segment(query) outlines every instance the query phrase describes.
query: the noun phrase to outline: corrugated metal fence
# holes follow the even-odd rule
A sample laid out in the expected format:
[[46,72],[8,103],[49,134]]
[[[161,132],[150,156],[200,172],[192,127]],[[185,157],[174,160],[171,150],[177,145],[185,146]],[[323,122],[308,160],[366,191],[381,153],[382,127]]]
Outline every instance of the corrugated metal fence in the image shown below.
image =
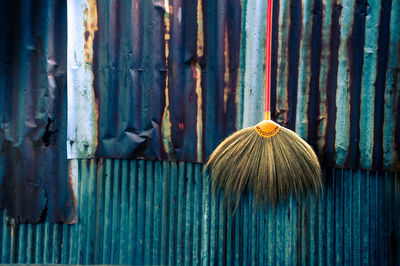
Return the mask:
[[[399,177],[395,174],[326,168],[324,172],[324,194],[319,200],[311,198],[299,203],[292,199],[286,204],[267,209],[265,214],[253,212],[251,196],[246,197],[234,215],[225,208],[221,198],[212,199],[208,180],[201,176],[202,165],[193,163],[157,162],[141,160],[72,160],[71,164],[77,164],[79,175],[78,199],[79,205],[79,222],[75,225],[67,225],[44,223],[35,225],[3,226],[0,230],[0,263],[124,264],[139,264],[264,265],[269,264],[286,265],[303,264],[336,265],[350,264],[393,265],[399,262],[400,246],[400,208]],[[7,219],[2,211],[0,222],[4,225]]]
[[[0,179],[10,214],[28,221],[50,220],[74,222],[75,210],[72,187],[76,187],[80,219],[75,226],[47,223],[17,225],[1,211],[0,220],[0,263],[188,264],[315,264],[396,264],[400,259],[400,193],[397,173],[324,168],[324,197],[298,202],[292,199],[287,204],[267,209],[265,214],[253,212],[251,196],[245,197],[235,215],[225,208],[219,198],[212,200],[209,183],[201,174],[202,164],[111,159],[88,159],[94,155],[132,159],[135,155],[203,162],[219,140],[232,130],[258,122],[262,115],[265,1],[255,0],[232,1],[200,0],[194,2],[174,0],[133,1],[75,0],[68,4],[68,41],[75,41],[68,53],[68,102],[68,127],[66,121],[66,1],[42,0],[36,6],[27,0],[1,2],[0,51],[1,90],[0,94],[2,145]],[[325,165],[353,168],[399,170],[400,97],[398,80],[400,28],[400,0],[327,0],[281,1],[274,6],[273,79],[273,113],[277,121],[295,130],[316,148]],[[66,169],[66,130],[68,132],[69,178]],[[14,193],[19,185],[37,194]],[[157,92],[154,98],[146,94],[151,86]],[[16,163],[20,153],[25,159],[23,165]],[[110,91],[120,94],[111,99],[107,96]]]

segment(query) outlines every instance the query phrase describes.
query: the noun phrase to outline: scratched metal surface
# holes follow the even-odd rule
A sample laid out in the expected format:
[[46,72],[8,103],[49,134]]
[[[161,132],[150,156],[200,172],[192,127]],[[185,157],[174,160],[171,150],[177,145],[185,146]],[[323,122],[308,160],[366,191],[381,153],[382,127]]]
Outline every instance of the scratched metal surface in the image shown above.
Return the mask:
[[[263,117],[264,86],[265,2],[258,0],[230,1],[201,0],[197,1],[92,1],[71,1],[69,19],[74,26],[70,31],[69,40],[75,52],[70,54],[71,60],[81,60],[81,64],[71,64],[70,71],[77,71],[68,93],[75,97],[69,97],[68,144],[68,158],[104,157],[109,158],[141,158],[204,162],[218,143],[233,130],[253,125]],[[275,0],[274,5],[272,88],[272,106],[273,118],[283,125],[294,130],[312,145],[325,165],[357,169],[382,169],[395,171],[400,169],[400,92],[397,79],[399,64],[399,0],[348,1],[328,0],[281,1]],[[76,59],[71,58],[77,53],[81,56]]]
[[0,208],[5,208],[9,216],[13,218],[15,223],[36,223],[45,219],[55,222],[73,223],[76,219],[76,207],[68,173],[68,165],[66,153],[66,65],[66,3],[62,1],[52,1],[42,0],[36,2],[21,0],[19,1],[0,1],[0,142],[1,146],[0,159]]
[[161,160],[180,160],[202,162],[221,140],[236,129],[236,90],[238,81],[241,31],[241,4],[239,0],[231,1],[212,1],[208,0],[190,1],[91,1],[70,1],[68,23],[71,24],[68,41],[71,48],[69,70],[71,74],[69,86],[69,96],[68,145],[68,158],[102,157],[115,158],[133,158],[142,157]]
[[4,212],[0,211],[0,263],[96,264],[179,265],[296,265],[395,265],[399,261],[400,247],[400,187],[398,174],[367,171],[324,168],[324,192],[319,200],[311,198],[300,203],[292,199],[286,204],[272,208],[268,207],[265,214],[253,212],[251,195],[245,196],[235,215],[225,209],[220,197],[212,199],[208,179],[201,176],[202,165],[182,162],[159,162],[143,160],[95,159],[89,160],[71,160],[79,173],[78,188],[79,222],[73,226],[45,222],[37,225],[23,224],[16,227],[8,226]]

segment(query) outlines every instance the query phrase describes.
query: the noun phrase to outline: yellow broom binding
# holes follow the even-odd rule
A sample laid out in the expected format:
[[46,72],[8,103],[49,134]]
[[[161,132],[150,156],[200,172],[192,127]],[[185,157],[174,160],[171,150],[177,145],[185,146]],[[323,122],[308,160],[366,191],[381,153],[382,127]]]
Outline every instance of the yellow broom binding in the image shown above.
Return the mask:
[[267,138],[271,137],[277,134],[278,131],[279,133],[280,127],[277,123],[276,123],[271,120],[270,119],[270,112],[265,112],[265,120],[262,121],[255,126],[255,131],[261,136]]

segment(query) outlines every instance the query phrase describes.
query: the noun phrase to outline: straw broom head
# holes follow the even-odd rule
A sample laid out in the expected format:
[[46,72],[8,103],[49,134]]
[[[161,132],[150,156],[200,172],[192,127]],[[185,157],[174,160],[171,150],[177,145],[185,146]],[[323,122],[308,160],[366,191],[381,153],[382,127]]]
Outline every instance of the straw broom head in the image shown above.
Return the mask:
[[273,205],[282,200],[288,199],[292,192],[298,198],[310,192],[318,192],[322,191],[321,169],[317,158],[312,148],[294,132],[281,126],[270,120],[264,120],[255,126],[246,128],[236,132],[224,140],[211,155],[205,167],[212,179],[212,188],[214,192],[223,189],[227,201],[235,200],[237,206],[243,193],[247,190],[251,190],[254,194],[255,203],[264,206],[269,203]]
[[235,199],[237,208],[241,195],[248,189],[254,192],[256,206],[260,203],[265,206],[268,202],[274,204],[289,197],[292,192],[297,197],[312,191],[318,192],[322,189],[321,172],[318,160],[311,147],[295,133],[288,129],[281,127],[270,119],[271,55],[272,23],[273,0],[268,0],[267,5],[266,51],[265,84],[265,120],[253,127],[246,128],[235,133],[223,141],[212,154],[205,168],[212,177],[213,192],[225,189],[225,200]]

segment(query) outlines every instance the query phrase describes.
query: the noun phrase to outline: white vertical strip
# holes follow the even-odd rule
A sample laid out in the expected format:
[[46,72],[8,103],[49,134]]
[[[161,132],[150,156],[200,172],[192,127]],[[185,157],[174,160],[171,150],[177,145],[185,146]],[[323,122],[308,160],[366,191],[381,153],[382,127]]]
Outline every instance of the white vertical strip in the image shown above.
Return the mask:
[[243,94],[243,127],[247,127],[252,126],[262,120],[264,116],[264,85],[265,47],[266,23],[267,1],[261,0],[249,0],[247,3],[246,12],[245,39],[246,37],[245,66],[244,80],[245,86]]
[[67,13],[68,29],[67,54],[67,63],[68,105],[67,147],[67,157],[70,159],[92,157],[96,149],[97,141],[95,111],[95,104],[93,86],[93,74],[92,70],[93,48],[93,41],[94,33],[97,28],[97,14],[93,14],[93,0],[68,0],[67,5],[68,15]]

